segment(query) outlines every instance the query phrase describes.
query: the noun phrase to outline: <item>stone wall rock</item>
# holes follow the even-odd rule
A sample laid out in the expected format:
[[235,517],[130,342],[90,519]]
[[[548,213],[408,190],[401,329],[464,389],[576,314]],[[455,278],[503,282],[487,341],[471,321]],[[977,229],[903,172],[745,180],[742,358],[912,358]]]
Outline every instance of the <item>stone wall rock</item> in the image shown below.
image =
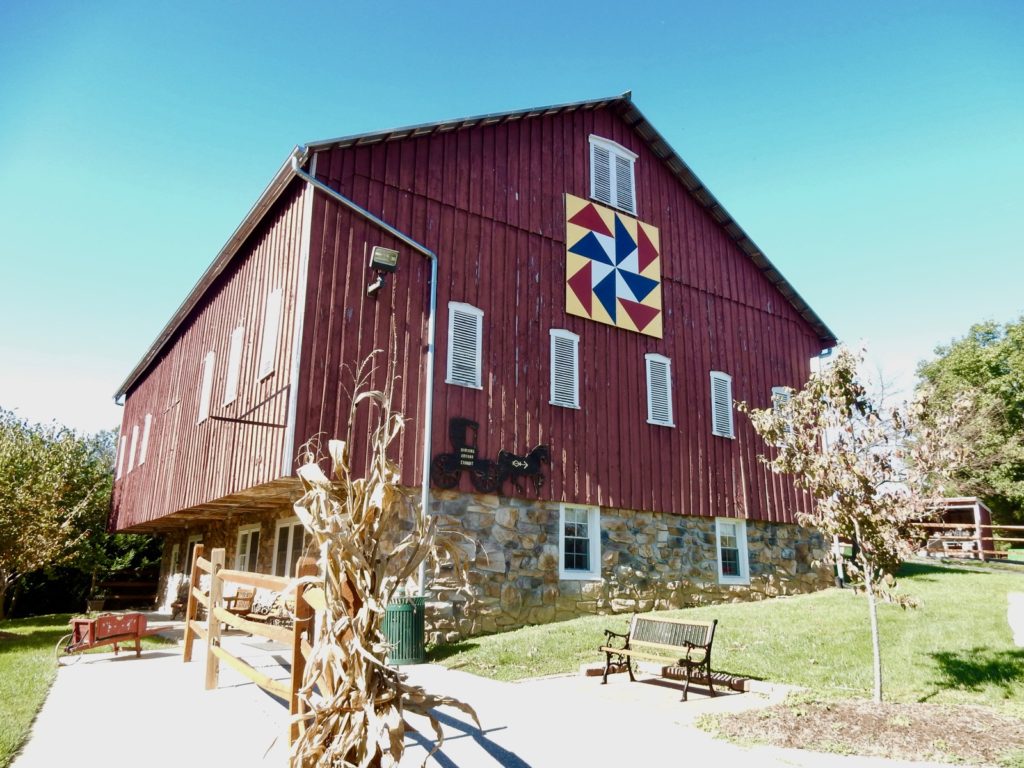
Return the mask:
[[435,590],[426,610],[428,640],[434,643],[592,614],[642,612],[806,593],[832,584],[827,544],[819,532],[796,525],[750,521],[746,523],[749,585],[719,584],[714,519],[608,508],[601,508],[601,580],[559,579],[559,504],[446,491],[435,493],[431,510],[443,531],[462,536],[466,555],[476,565],[471,575],[468,602],[459,604],[454,612],[444,606],[453,593]]

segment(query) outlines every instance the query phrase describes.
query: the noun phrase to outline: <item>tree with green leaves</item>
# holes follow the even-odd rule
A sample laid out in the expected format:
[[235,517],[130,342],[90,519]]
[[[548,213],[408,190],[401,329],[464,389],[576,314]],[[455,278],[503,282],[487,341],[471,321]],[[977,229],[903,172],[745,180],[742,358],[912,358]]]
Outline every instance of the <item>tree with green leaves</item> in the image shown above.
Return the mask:
[[949,439],[969,408],[962,399],[944,415],[925,421],[929,401],[925,393],[911,404],[890,406],[871,397],[860,372],[862,359],[846,348],[840,348],[826,367],[811,376],[803,390],[778,399],[772,408],[757,411],[740,402],[739,409],[748,414],[756,431],[771,447],[759,458],[774,472],[792,475],[797,485],[814,498],[809,511],[797,514],[799,523],[814,527],[827,536],[855,543],[853,559],[846,566],[866,592],[873,650],[874,701],[882,701],[882,675],[876,600],[882,597],[909,605],[893,591],[895,566],[910,549],[907,533],[913,523],[934,516],[933,498],[944,495],[949,475],[960,467],[959,442]]
[[98,577],[151,555],[153,542],[149,536],[130,536],[107,534],[106,523],[111,494],[114,438],[111,433],[83,436],[57,425],[31,424],[0,408],[0,619],[5,617],[13,588],[28,574],[61,566],[77,569],[93,577]]
[[948,413],[962,392],[975,392],[975,406],[962,426],[960,437],[968,459],[954,478],[953,491],[959,495],[982,497],[991,509],[996,520],[1008,524],[1024,524],[1024,315],[1016,321],[1003,324],[988,322],[972,326],[965,336],[935,349],[936,359],[919,364],[918,373],[922,386],[932,390],[931,407],[936,418]]

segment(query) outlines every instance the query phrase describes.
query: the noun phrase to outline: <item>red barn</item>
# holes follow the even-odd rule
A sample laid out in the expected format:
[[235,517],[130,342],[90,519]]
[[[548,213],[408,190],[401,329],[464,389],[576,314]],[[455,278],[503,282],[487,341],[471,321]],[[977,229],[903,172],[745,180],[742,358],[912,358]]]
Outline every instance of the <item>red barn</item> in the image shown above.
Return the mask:
[[[469,619],[444,600],[431,606],[435,636],[483,632],[598,610],[635,610],[815,588],[828,578],[811,563],[825,552],[821,536],[794,523],[807,498],[757,463],[762,444],[732,404],[739,399],[764,408],[783,390],[802,386],[814,358],[836,338],[625,95],[613,98],[470,118],[319,142],[296,148],[116,395],[125,400],[111,521],[116,530],[160,532],[166,537],[164,602],[171,600],[193,542],[226,547],[239,568],[287,572],[303,547],[303,533],[289,506],[296,495],[295,454],[309,438],[344,434],[351,366],[398,335],[400,408],[411,421],[397,454],[404,484],[417,489],[446,524],[468,533],[481,611]],[[526,457],[536,447],[547,447],[543,485],[517,485],[497,471],[499,450]],[[476,469],[458,465],[459,444],[476,448]]]

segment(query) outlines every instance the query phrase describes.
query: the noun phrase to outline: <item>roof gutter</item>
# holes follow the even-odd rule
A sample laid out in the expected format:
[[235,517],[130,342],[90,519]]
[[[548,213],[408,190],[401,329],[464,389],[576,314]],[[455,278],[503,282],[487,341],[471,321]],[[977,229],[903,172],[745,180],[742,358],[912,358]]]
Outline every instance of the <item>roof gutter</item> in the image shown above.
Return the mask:
[[[434,373],[438,262],[436,254],[428,248],[360,206],[334,189],[321,182],[303,170],[302,166],[308,157],[310,149],[297,146],[290,159],[292,173],[306,182],[405,244],[428,259],[431,267],[427,339],[425,354],[424,398],[422,471],[421,486],[421,512],[425,515],[429,513],[430,493],[430,483],[431,431],[434,389],[433,385]],[[421,562],[419,570],[419,587],[421,595],[425,594],[426,578],[426,562]]]

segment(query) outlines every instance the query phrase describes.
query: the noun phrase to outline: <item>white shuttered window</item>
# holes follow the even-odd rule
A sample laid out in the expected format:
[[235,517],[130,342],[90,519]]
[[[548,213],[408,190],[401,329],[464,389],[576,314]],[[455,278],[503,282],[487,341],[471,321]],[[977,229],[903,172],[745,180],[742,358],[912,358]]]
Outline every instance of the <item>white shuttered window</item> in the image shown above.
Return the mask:
[[624,147],[610,140],[593,135],[589,137],[590,143],[591,179],[590,194],[591,198],[635,215],[636,209],[634,174],[634,165],[637,155]]
[[274,372],[274,368],[279,331],[282,297],[282,292],[280,288],[276,288],[269,292],[266,300],[260,359],[258,371],[258,379],[262,379]]
[[244,326],[239,326],[231,334],[230,341],[227,374],[225,386],[224,403],[225,407],[233,402],[237,397],[244,337]]
[[671,393],[671,360],[660,354],[650,353],[644,356],[646,360],[647,382],[648,423],[663,426],[674,426],[672,410]]
[[578,359],[578,350],[579,336],[564,329],[551,329],[551,389],[550,404],[564,407],[579,408]]
[[212,392],[214,367],[215,363],[215,353],[211,351],[205,356],[203,367],[197,423],[202,423],[209,417],[211,396]]
[[145,417],[138,463],[140,466],[144,464],[146,460],[148,452],[148,446],[150,433],[152,422],[152,415],[148,413]]
[[456,302],[449,302],[449,324],[448,369],[446,383],[478,389],[482,389],[482,374],[481,370],[482,352],[482,331],[483,311],[470,305]]
[[728,374],[717,371],[710,372],[711,384],[712,433],[717,436],[734,438],[733,418],[732,377]]

